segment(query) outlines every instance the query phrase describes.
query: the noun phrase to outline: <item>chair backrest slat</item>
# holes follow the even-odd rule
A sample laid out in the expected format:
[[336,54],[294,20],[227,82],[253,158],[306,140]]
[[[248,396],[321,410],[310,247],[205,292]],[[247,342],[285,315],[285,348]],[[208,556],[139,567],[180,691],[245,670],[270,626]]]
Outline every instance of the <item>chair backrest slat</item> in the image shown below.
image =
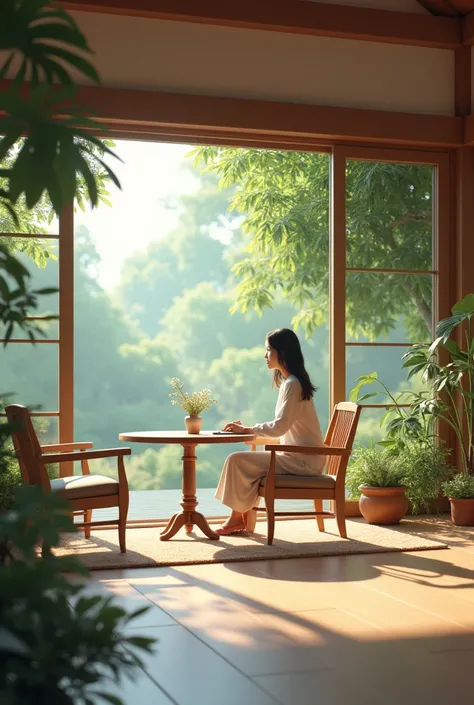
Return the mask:
[[[340,447],[352,450],[353,444],[361,410],[360,406],[351,402],[343,402],[336,404],[334,409],[324,443],[332,447]],[[345,479],[345,473],[348,461],[348,457],[330,456],[327,465],[327,473],[337,477],[339,482]]]
[[14,447],[19,463],[24,484],[41,485],[49,491],[51,487],[45,464],[40,460],[41,452],[41,448],[28,409],[21,405],[13,404],[7,406],[5,409],[8,421],[14,428],[11,433]]

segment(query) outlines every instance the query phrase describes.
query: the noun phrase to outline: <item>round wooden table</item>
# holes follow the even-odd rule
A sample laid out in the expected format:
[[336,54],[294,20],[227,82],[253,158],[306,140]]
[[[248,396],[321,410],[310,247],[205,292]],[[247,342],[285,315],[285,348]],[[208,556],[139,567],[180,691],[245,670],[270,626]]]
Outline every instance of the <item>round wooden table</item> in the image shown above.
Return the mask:
[[160,536],[160,540],[169,540],[184,526],[187,533],[191,532],[194,525],[198,526],[207,537],[213,540],[219,540],[219,535],[212,530],[203,514],[196,511],[197,504],[196,489],[196,459],[195,449],[198,444],[214,444],[248,442],[255,438],[255,434],[228,434],[218,435],[211,432],[202,432],[198,434],[189,434],[185,431],[151,431],[147,432],[128,432],[119,434],[119,439],[131,443],[162,444],[179,444],[183,446],[184,452],[182,459],[183,463],[181,512],[174,513]]

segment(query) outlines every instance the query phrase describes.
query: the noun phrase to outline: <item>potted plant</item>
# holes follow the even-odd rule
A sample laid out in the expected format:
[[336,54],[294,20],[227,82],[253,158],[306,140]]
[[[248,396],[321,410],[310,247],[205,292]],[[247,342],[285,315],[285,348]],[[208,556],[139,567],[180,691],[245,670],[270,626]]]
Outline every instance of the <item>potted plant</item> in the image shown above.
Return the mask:
[[[414,345],[404,356],[404,367],[410,368],[409,378],[414,375],[422,375],[423,380],[431,383],[430,391],[417,393],[412,404],[412,410],[430,414],[437,420],[443,421],[449,425],[456,435],[460,451],[460,473],[462,477],[456,477],[443,486],[450,502],[453,523],[460,525],[474,525],[474,496],[472,491],[474,471],[474,444],[473,440],[474,402],[474,332],[472,322],[474,314],[474,294],[468,294],[452,308],[452,315],[440,321],[436,328],[436,338],[431,345]],[[457,336],[459,344],[452,338],[453,334]]]
[[178,378],[171,379],[171,385],[174,390],[170,395],[172,404],[181,406],[188,414],[185,418],[185,423],[188,433],[193,434],[199,434],[202,426],[203,420],[200,413],[210,407],[216,400],[212,398],[211,393],[209,389],[205,389],[199,392],[194,392],[191,394],[184,392],[184,383]]
[[454,469],[448,461],[449,453],[431,442],[420,443],[416,442],[411,442],[401,445],[395,450],[396,463],[402,473],[406,487],[406,495],[409,501],[411,513],[418,514],[422,509],[428,512],[432,511],[433,504],[439,497],[445,483],[454,473]]
[[[413,390],[406,390],[392,394],[386,386],[378,377],[376,371],[358,378],[356,387],[351,391],[350,399],[360,404],[367,399],[382,395],[391,405],[383,416],[380,423],[386,433],[385,438],[375,444],[388,450],[403,475],[411,511],[416,514],[422,509],[430,512],[435,501],[439,499],[443,483],[451,477],[454,472],[448,461],[449,453],[443,449],[441,443],[437,437],[436,418],[427,407],[421,408],[414,403],[420,395]],[[381,389],[376,392],[360,395],[362,387],[376,383]]]
[[452,479],[444,483],[443,490],[450,501],[451,509],[451,515],[453,523],[458,526],[474,526],[474,476],[463,472],[456,474]]
[[348,470],[346,483],[352,497],[360,494],[359,505],[362,516],[371,524],[398,524],[408,510],[408,500],[405,494],[404,473],[397,461],[396,456],[386,449],[379,449],[373,444],[368,447],[358,446],[354,452],[352,460]]

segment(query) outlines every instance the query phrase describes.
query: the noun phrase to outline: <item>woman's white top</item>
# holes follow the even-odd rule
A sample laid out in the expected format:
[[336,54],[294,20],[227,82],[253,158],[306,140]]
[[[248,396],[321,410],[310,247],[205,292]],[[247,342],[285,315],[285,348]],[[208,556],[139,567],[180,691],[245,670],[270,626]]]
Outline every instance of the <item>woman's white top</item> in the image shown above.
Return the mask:
[[[290,375],[281,385],[275,411],[275,417],[274,421],[253,425],[252,430],[258,435],[271,438],[279,438],[282,444],[321,447],[325,446],[318,417],[312,398],[308,400],[302,400],[302,391],[300,382],[294,375]],[[326,460],[326,456],[311,456],[298,454],[299,458],[304,460],[306,464],[319,473],[323,470]],[[296,454],[285,454],[295,457]]]

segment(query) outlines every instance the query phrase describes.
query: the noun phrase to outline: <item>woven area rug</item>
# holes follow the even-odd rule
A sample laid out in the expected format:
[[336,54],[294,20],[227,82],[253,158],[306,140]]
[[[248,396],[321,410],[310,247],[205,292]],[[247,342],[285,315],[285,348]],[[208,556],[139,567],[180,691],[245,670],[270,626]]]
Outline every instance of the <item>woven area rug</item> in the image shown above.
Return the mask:
[[[188,536],[182,531],[169,541],[163,542],[159,540],[160,528],[128,529],[127,534],[127,554],[121,554],[118,547],[118,535],[116,530],[105,530],[93,532],[90,540],[86,540],[82,533],[65,535],[61,546],[54,550],[57,555],[75,555],[91,570],[191,564],[309,557],[372,553],[416,551],[447,548],[443,540],[434,540],[432,532],[426,537],[420,529],[420,520],[413,522],[405,520],[397,527],[383,527],[367,525],[362,519],[351,519],[347,521],[348,540],[340,539],[334,519],[326,520],[326,533],[318,533],[315,520],[280,521],[276,523],[275,540],[271,547],[266,544],[266,523],[257,523],[255,534],[223,537],[218,541],[207,540],[199,531]],[[416,531],[412,534],[410,528]]]

